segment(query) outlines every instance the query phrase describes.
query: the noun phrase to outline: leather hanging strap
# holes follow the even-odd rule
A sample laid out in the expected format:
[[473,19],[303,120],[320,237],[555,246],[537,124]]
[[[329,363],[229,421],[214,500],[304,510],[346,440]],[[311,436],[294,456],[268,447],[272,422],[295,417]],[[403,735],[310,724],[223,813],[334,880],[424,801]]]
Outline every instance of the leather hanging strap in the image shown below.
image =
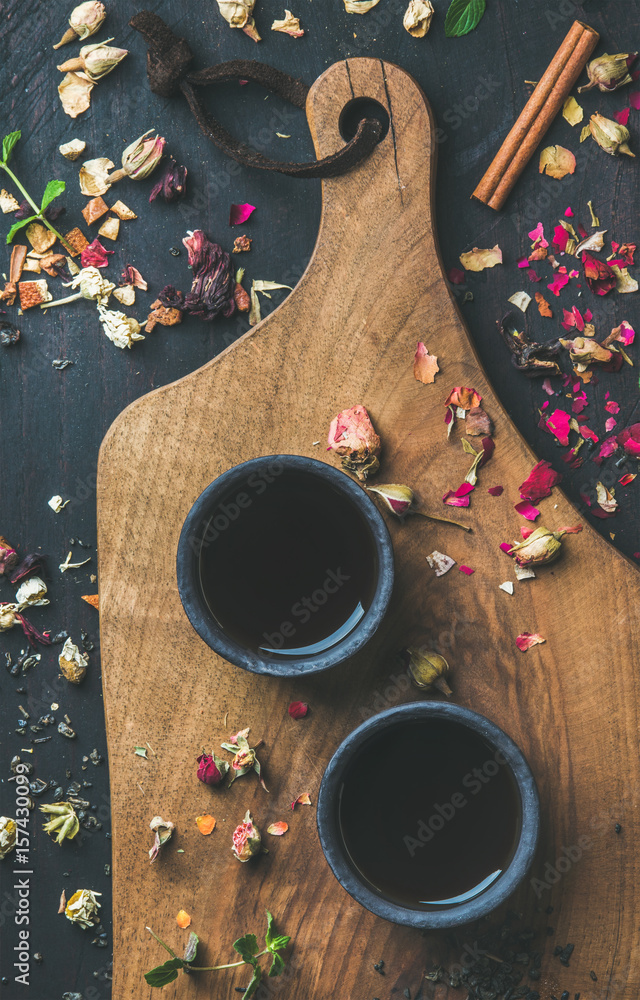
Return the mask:
[[159,16],[149,11],[141,11],[130,20],[130,25],[142,35],[148,46],[147,69],[151,91],[165,98],[182,93],[203,133],[227,155],[244,165],[304,178],[327,178],[344,174],[365,160],[371,153],[381,138],[382,130],[380,122],[372,118],[364,118],[360,121],[355,136],[338,152],[321,160],[304,163],[281,162],[270,159],[231,135],[207,110],[201,102],[199,90],[217,83],[243,79],[255,82],[299,108],[304,109],[309,88],[304,82],[263,63],[249,60],[234,60],[199,71],[191,71],[193,55],[186,40],[176,36]]

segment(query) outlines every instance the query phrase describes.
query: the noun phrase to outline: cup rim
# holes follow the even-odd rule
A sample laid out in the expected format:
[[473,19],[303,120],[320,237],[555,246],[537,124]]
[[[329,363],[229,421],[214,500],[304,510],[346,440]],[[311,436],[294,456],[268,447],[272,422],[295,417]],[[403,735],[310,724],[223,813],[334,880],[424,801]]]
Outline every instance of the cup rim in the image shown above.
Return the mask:
[[[361,487],[340,470],[318,460],[296,455],[276,454],[251,459],[224,472],[205,488],[187,514],[179,538],[176,561],[177,584],[181,603],[192,626],[208,646],[229,662],[252,672],[275,676],[297,676],[320,672],[350,659],[368,643],[378,628],[387,610],[391,597],[394,579],[394,566],[392,542],[383,517],[371,499]],[[218,502],[235,486],[245,482],[252,473],[259,473],[275,463],[283,464],[284,470],[314,475],[335,488],[354,505],[368,528],[375,548],[378,568],[376,586],[369,608],[350,634],[331,648],[313,656],[287,659],[270,658],[248,649],[226,634],[215,620],[205,601],[199,582],[198,562],[201,550],[193,545],[203,541],[198,535]]]
[[[510,737],[494,723],[483,716],[462,706],[442,702],[415,702],[386,710],[362,723],[344,739],[329,762],[321,781],[316,812],[318,832],[321,846],[331,870],[344,889],[359,903],[374,914],[394,923],[422,929],[443,930],[469,923],[492,912],[514,892],[531,867],[537,846],[540,826],[540,804],[535,778],[522,752]],[[338,825],[338,796],[343,774],[356,753],[376,734],[400,724],[438,718],[464,725],[505,756],[520,795],[522,810],[521,832],[515,852],[507,868],[496,882],[476,898],[440,911],[424,911],[402,906],[377,894],[370,889],[348,861]]]

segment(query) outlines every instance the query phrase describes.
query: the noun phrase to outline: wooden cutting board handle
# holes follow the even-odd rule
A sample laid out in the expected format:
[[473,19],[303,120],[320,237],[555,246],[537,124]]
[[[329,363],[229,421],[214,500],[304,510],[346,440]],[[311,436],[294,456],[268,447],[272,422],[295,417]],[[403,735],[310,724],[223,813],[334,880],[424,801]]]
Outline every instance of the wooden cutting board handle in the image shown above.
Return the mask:
[[[427,101],[416,82],[397,66],[365,58],[334,64],[309,93],[307,112],[319,158],[344,144],[337,125],[342,108],[355,97],[373,98],[389,111],[391,128],[369,161],[346,176],[324,182],[322,219],[314,256],[296,289],[266,320],[198,371],[135,402],[119,416],[105,437],[99,460],[98,503],[101,641],[113,808],[114,1000],[151,996],[142,973],[167,957],[145,931],[147,923],[181,954],[186,937],[174,920],[184,907],[202,941],[199,965],[233,961],[232,941],[245,931],[261,932],[266,907],[293,941],[287,977],[269,981],[269,992],[289,998],[384,997],[408,987],[415,998],[425,968],[461,958],[445,941],[386,923],[354,904],[331,875],[318,844],[313,807],[290,808],[290,801],[308,789],[315,804],[323,769],[341,739],[372,712],[421,696],[410,688],[394,656],[410,635],[420,634],[451,661],[455,700],[491,717],[521,745],[540,784],[544,829],[535,885],[525,885],[514,901],[541,930],[540,948],[545,947],[546,905],[553,904],[554,942],[576,943],[569,971],[547,956],[538,988],[542,996],[568,989],[592,997],[591,968],[623,1000],[637,997],[640,980],[638,865],[640,766],[638,743],[639,582],[634,568],[588,527],[565,541],[560,561],[506,595],[498,584],[513,578],[513,565],[498,544],[519,537],[518,489],[536,461],[489,387],[443,277],[434,234],[434,124]],[[179,603],[175,574],[176,547],[182,523],[196,497],[223,470],[254,456],[286,452],[332,461],[324,445],[330,420],[340,409],[365,404],[384,443],[379,482],[408,483],[428,510],[443,512],[442,493],[461,484],[469,466],[457,429],[447,441],[443,402],[454,385],[475,386],[495,424],[496,450],[461,518],[474,526],[472,535],[421,520],[390,524],[397,561],[397,582],[391,611],[379,637],[354,664],[296,683],[250,675],[220,660],[194,633]],[[197,782],[195,757],[246,725],[267,744],[262,752],[269,795],[250,776],[221,791]],[[231,854],[231,832],[249,807],[262,832],[275,819],[287,819],[291,828],[254,864],[240,865]],[[164,990],[163,998],[234,998],[249,978],[242,969],[180,978]],[[178,831],[158,862],[149,865],[150,821],[156,814],[175,822]],[[418,340],[439,357],[440,373],[431,387],[414,381],[411,364]],[[580,519],[557,489],[542,505],[541,522],[554,529]],[[435,547],[476,570],[471,578],[455,569],[436,579],[424,558]],[[521,631],[542,632],[547,642],[522,655],[513,641]],[[300,698],[312,706],[307,720],[290,720],[286,705]],[[210,837],[200,836],[194,817],[213,813],[218,825]],[[587,837],[578,861],[556,865],[556,859]],[[148,761],[134,755],[135,744],[154,748]],[[429,762],[407,762],[418,780]],[[381,957],[386,961],[384,981],[372,968]],[[504,485],[500,499],[487,495],[488,486]]]

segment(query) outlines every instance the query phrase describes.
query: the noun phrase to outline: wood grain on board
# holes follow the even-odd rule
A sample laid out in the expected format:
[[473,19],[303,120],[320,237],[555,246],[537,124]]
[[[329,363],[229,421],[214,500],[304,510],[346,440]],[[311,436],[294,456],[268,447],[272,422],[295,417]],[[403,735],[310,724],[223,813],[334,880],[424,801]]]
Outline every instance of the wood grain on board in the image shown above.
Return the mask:
[[[290,998],[387,997],[396,986],[417,991],[424,968],[448,959],[444,940],[386,923],[354,903],[332,876],[318,844],[313,807],[290,808],[291,799],[308,789],[314,804],[324,767],[341,739],[371,712],[419,696],[392,680],[398,671],[395,655],[411,633],[431,639],[452,663],[454,700],[489,716],[521,745],[539,782],[544,818],[542,845],[532,876],[545,878],[545,864],[587,835],[591,845],[539,900],[527,884],[513,902],[533,915],[553,901],[556,941],[576,943],[569,973],[547,954],[538,991],[556,992],[558,973],[589,998],[589,969],[620,983],[614,995],[630,999],[638,994],[637,800],[640,793],[636,661],[640,652],[637,618],[640,584],[636,570],[588,527],[566,540],[562,559],[507,595],[497,588],[514,570],[498,543],[518,537],[521,520],[512,507],[535,459],[500,406],[482,370],[442,275],[433,224],[434,159],[433,122],[424,94],[408,74],[391,64],[363,57],[334,65],[316,82],[308,98],[308,116],[319,158],[341,146],[338,113],[353,96],[373,97],[389,110],[392,128],[369,161],[347,176],[324,182],[322,219],[314,256],[294,293],[265,321],[202,369],[135,402],[119,416],[105,438],[99,460],[98,503],[101,645],[113,808],[114,996],[118,1000],[151,995],[142,974],[167,957],[144,929],[147,923],[180,953],[187,934],[174,923],[177,910],[186,908],[202,941],[198,965],[232,961],[231,941],[247,930],[261,932],[267,907],[293,942],[287,977],[269,982],[269,991]],[[495,453],[460,519],[474,526],[471,534],[421,520],[391,525],[398,576],[390,613],[378,637],[356,662],[297,683],[250,675],[219,659],[192,630],[181,608],[175,578],[175,552],[183,520],[199,493],[224,470],[251,457],[286,452],[332,461],[323,448],[330,420],[341,408],[364,403],[384,444],[379,482],[409,483],[427,508],[442,513],[441,495],[462,482],[469,464],[456,429],[447,441],[443,401],[454,385],[475,386],[495,424]],[[246,725],[267,744],[262,753],[270,794],[247,776],[227,791],[208,788],[195,779],[195,757]],[[231,833],[248,808],[263,833],[271,821],[286,818],[291,830],[253,864],[240,865],[231,854]],[[248,978],[244,970],[181,977],[163,991],[166,998],[232,998]],[[154,865],[148,863],[149,821],[158,814],[176,823],[177,834]],[[438,357],[441,371],[432,387],[414,381],[411,362],[419,339]],[[541,522],[553,528],[580,520],[559,490],[542,503]],[[471,578],[455,570],[437,580],[424,559],[434,547],[475,569]],[[548,641],[522,655],[513,641],[521,631],[541,632]],[[297,698],[312,704],[307,720],[290,720],[286,705]],[[218,828],[204,839],[195,826],[196,815],[215,814]],[[148,741],[155,752],[148,762],[134,755],[133,747]],[[372,968],[381,956],[387,964],[384,981]],[[488,496],[487,486],[504,485],[502,498]]]

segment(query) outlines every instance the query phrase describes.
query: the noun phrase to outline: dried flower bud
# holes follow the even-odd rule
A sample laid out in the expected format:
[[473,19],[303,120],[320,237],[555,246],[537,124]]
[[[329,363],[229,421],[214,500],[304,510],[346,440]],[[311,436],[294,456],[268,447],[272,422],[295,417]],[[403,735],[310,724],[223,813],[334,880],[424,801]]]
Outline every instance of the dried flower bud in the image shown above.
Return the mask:
[[171,839],[175,826],[174,822],[168,821],[164,821],[161,817],[157,816],[152,819],[149,825],[155,836],[154,844],[149,851],[150,861],[151,863],[156,860],[161,847]]
[[214,754],[210,755],[203,752],[197,759],[198,765],[197,774],[197,778],[205,784],[215,786],[221,783],[229,770],[229,764],[225,761],[219,758]]
[[255,750],[251,748],[247,745],[239,750],[232,762],[232,768],[237,771],[244,771],[254,767],[256,760]]
[[140,333],[140,325],[134,317],[127,317],[124,313],[114,310],[109,310],[98,303],[98,310],[101,324],[107,337],[120,349],[131,348],[135,342],[145,339],[144,335]]
[[249,294],[239,281],[235,286],[234,291],[234,302],[239,312],[248,312],[250,308],[251,302]]
[[448,697],[453,693],[445,679],[449,672],[449,666],[446,660],[440,655],[432,651],[424,651],[414,647],[409,647],[402,652],[403,659],[411,675],[412,680],[416,687],[422,690],[428,690],[435,686]]
[[233,839],[232,850],[235,857],[241,862],[247,862],[262,850],[261,834],[254,824],[249,810],[247,810],[242,823],[238,825],[233,834]]
[[403,26],[413,37],[420,38],[425,36],[429,30],[434,13],[434,8],[430,0],[411,0],[403,18]]
[[17,604],[21,607],[32,605],[46,605],[50,603],[45,597],[47,591],[47,587],[44,581],[37,576],[33,576],[23,582],[17,590],[15,599]]
[[521,543],[513,546],[508,550],[508,555],[514,555],[519,566],[543,565],[555,561],[560,554],[562,537],[567,533],[575,533],[582,530],[582,525],[572,527],[562,528],[555,532],[551,531],[543,526],[537,528]]
[[84,929],[89,929],[95,924],[99,922],[99,918],[98,909],[102,906],[96,899],[103,894],[89,890],[83,889],[75,892],[67,903],[65,910],[66,917],[73,922],[77,923]]
[[72,805],[68,802],[60,802],[52,804],[39,806],[40,811],[53,817],[47,823],[43,824],[43,828],[58,844],[62,844],[64,839],[73,839],[79,831],[79,820]]
[[183,166],[179,166],[174,158],[170,157],[169,163],[163,176],[153,187],[149,197],[149,203],[153,202],[156,198],[160,197],[166,202],[172,202],[177,200],[183,196],[186,190],[187,168]]
[[572,340],[564,339],[560,339],[560,344],[569,350],[570,358],[578,370],[585,371],[588,365],[595,362],[608,362],[612,357],[612,352],[604,348],[594,340],[590,338],[577,337]]
[[0,536],[0,575],[7,573],[15,567],[19,558],[17,552],[3,536]]
[[185,300],[185,311],[192,315],[199,316],[207,320],[213,320],[220,312],[225,317],[231,316],[235,310],[234,294],[235,284],[230,255],[223,251],[219,245],[210,241],[202,230],[197,230],[182,240],[188,251],[189,264],[193,272],[192,287]]
[[103,3],[98,0],[88,0],[88,2],[83,2],[72,11],[69,20],[70,27],[59,42],[52,48],[57,49],[68,43],[91,36],[99,30],[106,18],[106,11]]
[[589,79],[589,83],[578,88],[579,93],[598,87],[603,92],[615,90],[631,82],[632,79],[629,68],[639,53],[619,53],[615,55],[604,54],[588,63],[586,68]]
[[159,136],[147,138],[154,129],[150,129],[122,151],[122,169],[116,171],[109,176],[109,182],[114,183],[126,176],[136,180],[145,179],[155,170],[163,156],[167,140]]
[[257,42],[261,40],[256,28],[255,21],[252,15],[256,0],[217,0],[220,12],[223,17],[232,28],[238,28],[242,30],[250,37]]
[[396,516],[402,519],[411,511],[415,498],[412,490],[407,486],[396,484],[387,484],[381,486],[369,487],[369,492],[373,492],[381,497],[387,509]]
[[14,820],[8,817],[0,816],[0,859],[4,859],[15,847],[16,843],[17,828]]
[[18,619],[17,610],[17,605],[13,603],[0,603],[0,632],[7,631],[15,625]]
[[68,283],[63,283],[65,287],[70,287],[78,290],[77,294],[60,299],[47,304],[48,307],[56,306],[72,302],[80,298],[93,299],[100,305],[107,306],[109,297],[116,286],[102,275],[97,267],[91,266],[82,268],[72,281]]
[[327,450],[335,451],[343,460],[342,465],[345,470],[356,474],[359,479],[366,480],[368,475],[376,473],[380,466],[378,457],[381,450],[381,442],[373,427],[368,412],[363,405],[356,405],[341,412],[332,420],[329,431]]
[[77,685],[81,683],[86,674],[89,658],[87,654],[80,652],[78,646],[73,643],[69,636],[65,642],[58,659],[59,667],[62,674],[69,682]]
[[[67,61],[57,67],[60,72],[84,72],[91,82],[95,83],[110,73],[128,54],[128,50],[110,46],[106,42],[83,46],[78,57]],[[114,39],[107,39],[108,43]]]
[[628,147],[628,142],[630,135],[629,130],[615,121],[608,119],[597,113],[591,116],[588,127],[593,138],[604,151],[612,155],[620,153],[633,157],[636,155]]

